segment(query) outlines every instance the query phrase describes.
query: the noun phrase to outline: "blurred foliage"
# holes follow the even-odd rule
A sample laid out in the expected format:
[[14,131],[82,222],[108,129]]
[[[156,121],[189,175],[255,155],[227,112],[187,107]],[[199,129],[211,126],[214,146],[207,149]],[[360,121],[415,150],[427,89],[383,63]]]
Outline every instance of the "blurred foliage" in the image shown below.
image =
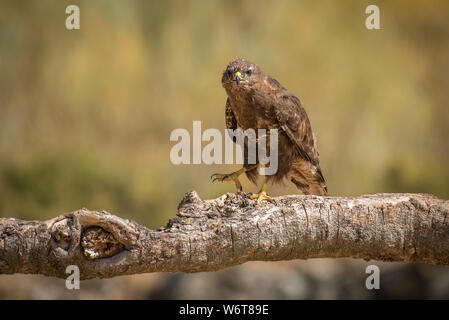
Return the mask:
[[[381,30],[370,31],[365,28],[365,8],[373,1],[215,1],[119,1],[115,0],[79,1],[46,0],[34,1],[0,1],[0,215],[31,219],[45,219],[83,207],[107,211],[134,219],[151,227],[158,227],[175,214],[177,204],[185,192],[195,188],[203,198],[210,198],[235,189],[232,184],[210,184],[209,177],[212,172],[227,172],[239,166],[173,165],[169,159],[171,144],[168,136],[174,128],[186,128],[191,131],[193,120],[202,120],[203,128],[224,128],[225,93],[220,84],[221,74],[228,62],[237,57],[244,57],[257,63],[303,101],[317,135],[323,171],[332,195],[355,195],[380,192],[425,192],[449,199],[449,58],[449,1],[377,1],[381,14]],[[65,7],[70,4],[78,4],[81,11],[81,29],[76,31],[65,30]],[[271,188],[273,194],[296,193],[294,186]],[[244,186],[249,192],[258,190],[246,180]]]

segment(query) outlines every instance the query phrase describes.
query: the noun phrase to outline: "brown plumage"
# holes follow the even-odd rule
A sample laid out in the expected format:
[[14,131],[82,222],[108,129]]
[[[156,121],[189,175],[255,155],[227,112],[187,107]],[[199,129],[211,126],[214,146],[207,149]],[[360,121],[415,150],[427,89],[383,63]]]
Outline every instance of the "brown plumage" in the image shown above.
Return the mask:
[[[287,179],[295,184],[304,194],[327,195],[327,187],[319,163],[319,155],[316,145],[316,141],[306,112],[298,98],[280,85],[278,81],[266,74],[254,63],[241,59],[230,62],[222,76],[222,84],[226,91],[228,97],[226,103],[226,125],[228,129],[255,129],[278,129],[278,171],[273,175],[268,177],[268,181],[277,182]],[[259,174],[258,165],[245,172],[250,181],[255,182]],[[239,71],[243,81],[235,81],[235,75]],[[249,168],[246,154],[244,167]]]

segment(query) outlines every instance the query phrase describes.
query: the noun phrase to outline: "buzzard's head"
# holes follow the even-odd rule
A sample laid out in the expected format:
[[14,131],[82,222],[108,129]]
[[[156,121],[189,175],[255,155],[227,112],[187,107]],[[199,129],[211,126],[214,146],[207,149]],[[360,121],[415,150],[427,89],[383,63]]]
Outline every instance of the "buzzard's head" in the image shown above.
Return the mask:
[[239,92],[241,93],[250,89],[254,87],[260,77],[262,73],[260,69],[257,64],[251,62],[243,59],[236,59],[228,64],[228,65],[222,76],[222,84],[228,93],[235,93]]

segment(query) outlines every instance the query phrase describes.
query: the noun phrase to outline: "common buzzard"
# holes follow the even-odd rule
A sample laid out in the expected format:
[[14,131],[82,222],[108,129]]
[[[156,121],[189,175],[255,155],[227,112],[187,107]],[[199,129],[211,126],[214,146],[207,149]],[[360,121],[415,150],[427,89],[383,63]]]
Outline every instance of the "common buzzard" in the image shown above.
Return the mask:
[[[259,193],[251,196],[259,203],[263,200],[274,201],[266,193],[267,182],[280,182],[286,179],[292,182],[305,194],[328,195],[326,184],[319,163],[319,155],[316,145],[316,141],[306,112],[298,98],[280,85],[280,83],[263,72],[258,65],[243,59],[238,59],[229,63],[222,77],[222,84],[228,96],[225,109],[226,127],[234,130],[238,128],[245,130],[253,128],[257,133],[257,129],[278,129],[278,171],[273,175],[265,175],[264,183]],[[249,164],[247,154],[244,155],[244,168],[229,174],[212,174],[213,181],[234,181],[237,187],[241,191],[241,185],[238,177],[244,172],[249,180],[255,183],[259,174],[260,161],[256,160],[256,164]],[[267,137],[267,144],[271,140]]]

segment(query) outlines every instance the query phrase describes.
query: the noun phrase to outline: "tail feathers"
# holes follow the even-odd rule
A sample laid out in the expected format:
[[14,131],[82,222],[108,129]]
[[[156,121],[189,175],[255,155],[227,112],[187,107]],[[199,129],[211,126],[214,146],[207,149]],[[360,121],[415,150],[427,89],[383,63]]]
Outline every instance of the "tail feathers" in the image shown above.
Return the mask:
[[297,187],[299,189],[306,195],[314,195],[327,196],[329,195],[325,181],[320,168],[318,167],[315,174],[311,178],[309,175],[309,179],[305,179],[305,175],[301,174],[297,175],[296,177],[292,177],[291,180]]
[[291,180],[297,187],[297,188],[301,190],[303,194],[308,195],[312,195],[329,196],[328,192],[327,187],[325,183],[320,183],[316,181],[311,182],[313,183],[307,184],[298,181],[294,178],[291,178]]

